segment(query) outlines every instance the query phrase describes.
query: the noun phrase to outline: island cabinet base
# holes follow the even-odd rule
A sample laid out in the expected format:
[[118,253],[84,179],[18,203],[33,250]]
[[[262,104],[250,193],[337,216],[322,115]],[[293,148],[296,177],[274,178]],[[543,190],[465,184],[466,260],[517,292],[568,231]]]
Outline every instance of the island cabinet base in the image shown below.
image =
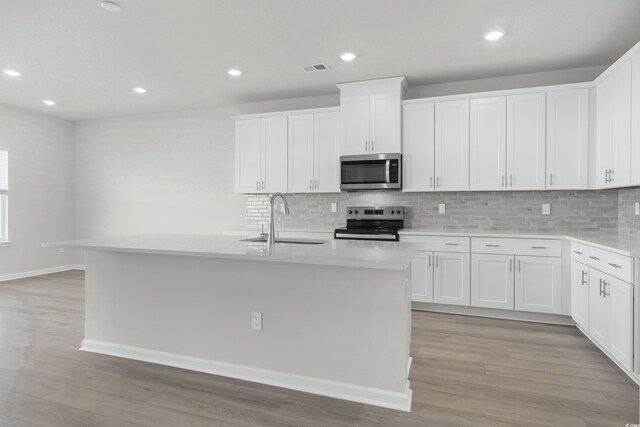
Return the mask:
[[[411,317],[409,270],[345,267],[245,260],[100,251],[88,251],[86,255],[86,302],[85,336],[81,350],[122,357],[235,378],[406,411],[411,408],[411,391],[409,386]],[[262,312],[262,330],[252,330],[251,312]]]

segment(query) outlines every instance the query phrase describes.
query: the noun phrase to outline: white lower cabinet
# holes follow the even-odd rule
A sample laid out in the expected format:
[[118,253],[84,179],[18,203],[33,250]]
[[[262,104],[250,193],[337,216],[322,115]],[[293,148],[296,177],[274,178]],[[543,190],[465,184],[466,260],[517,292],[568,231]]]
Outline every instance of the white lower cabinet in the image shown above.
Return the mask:
[[590,324],[589,333],[592,339],[607,351],[623,366],[630,370],[632,366],[632,347],[633,339],[632,334],[633,304],[632,285],[591,268],[590,283],[589,320]]
[[433,302],[440,303],[458,305],[470,305],[470,255],[467,253],[457,253],[433,252],[433,264],[434,278],[433,283],[434,293]]
[[471,306],[480,307],[506,309],[514,309],[514,282],[515,278],[513,270],[514,262],[514,255],[471,254]]
[[561,303],[561,299],[562,291],[561,287],[562,275],[561,259],[553,257],[515,256],[515,309],[518,310],[545,313],[560,314],[562,310]]
[[420,250],[412,260],[411,267],[412,301],[427,302],[433,302],[433,252],[421,252]]
[[571,279],[571,315],[574,321],[585,331],[589,331],[589,267],[577,261],[573,260],[571,264],[572,268]]

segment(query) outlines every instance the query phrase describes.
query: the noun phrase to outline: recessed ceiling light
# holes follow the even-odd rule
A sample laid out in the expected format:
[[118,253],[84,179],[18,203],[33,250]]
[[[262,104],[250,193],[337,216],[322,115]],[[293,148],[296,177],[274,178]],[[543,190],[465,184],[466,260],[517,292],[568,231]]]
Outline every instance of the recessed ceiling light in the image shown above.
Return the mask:
[[484,37],[486,40],[493,41],[500,39],[502,36],[503,38],[504,33],[500,31],[492,31],[485,34]]
[[229,71],[228,69],[228,74],[232,76],[237,77],[242,75],[242,71],[241,71],[237,69],[230,69]]
[[119,4],[112,1],[102,1],[101,3],[101,7],[106,10],[112,12],[119,12],[123,9],[122,8]]
[[42,101],[44,102],[43,103],[48,106],[53,106],[57,104],[55,102],[51,100],[46,99]]
[[8,70],[3,70],[4,74],[5,74],[11,77],[18,77],[22,74],[14,70],[12,70],[6,69]]
[[353,60],[357,57],[356,56],[354,53],[348,52],[346,52],[342,54],[341,53],[340,58],[343,60],[348,62]]
[[133,88],[134,91],[139,94],[143,94],[147,92],[147,90],[141,87],[137,87]]

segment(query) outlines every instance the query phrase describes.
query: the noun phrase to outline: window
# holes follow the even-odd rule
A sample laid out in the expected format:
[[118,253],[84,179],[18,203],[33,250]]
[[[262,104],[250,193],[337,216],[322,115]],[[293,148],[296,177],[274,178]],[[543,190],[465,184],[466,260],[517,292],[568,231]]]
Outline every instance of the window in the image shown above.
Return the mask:
[[8,241],[8,160],[9,154],[8,150],[2,149],[0,147],[0,242]]

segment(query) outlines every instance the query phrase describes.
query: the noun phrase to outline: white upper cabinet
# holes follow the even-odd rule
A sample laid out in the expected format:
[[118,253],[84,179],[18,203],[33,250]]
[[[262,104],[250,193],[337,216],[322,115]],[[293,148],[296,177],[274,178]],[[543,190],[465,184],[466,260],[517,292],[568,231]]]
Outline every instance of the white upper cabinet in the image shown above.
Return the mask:
[[547,93],[547,109],[546,188],[562,190],[575,189],[587,189],[588,185],[589,101],[589,89],[579,89],[551,91]]
[[369,152],[370,128],[370,97],[367,93],[363,95],[347,95],[341,97],[342,127],[342,134],[341,136],[342,144],[341,154],[356,154]]
[[512,190],[541,190],[545,188],[545,94],[541,93],[507,96],[507,160],[506,173],[507,189]]
[[494,98],[474,99],[470,100],[470,190],[501,190],[505,188],[506,170],[506,97],[495,97]]
[[236,150],[236,192],[241,193],[255,193],[260,192],[261,182],[261,164],[262,160],[261,149],[261,119],[248,119],[246,120],[237,120],[235,124]]
[[435,104],[435,191],[461,191],[469,189],[469,100],[439,102]]
[[314,184],[316,192],[340,192],[339,165],[339,113],[337,112],[315,113],[314,118]]
[[250,119],[241,119],[236,121],[236,191],[242,193],[262,193],[287,192],[287,116]]
[[434,191],[435,167],[435,103],[422,103],[420,104],[412,104],[403,106],[402,120],[403,124],[402,142],[403,158],[403,191]]
[[288,187],[287,180],[287,157],[288,141],[287,116],[262,119],[262,184],[261,189],[263,193],[287,192]]
[[293,115],[289,116],[289,127],[288,191],[294,193],[325,192],[339,192],[338,165],[339,161],[337,152],[339,121],[338,112]]
[[632,107],[631,136],[632,140],[631,145],[631,185],[640,185],[640,54],[637,54],[632,60],[632,82],[631,86],[632,90]]
[[631,114],[632,60],[625,63],[597,86],[597,134],[596,167],[596,185],[601,188],[626,186],[631,184]]
[[314,186],[314,176],[313,171],[314,161],[313,145],[314,133],[314,118],[313,114],[289,115],[288,124],[289,128],[288,133],[288,192],[301,193],[313,191]]
[[341,155],[388,153],[399,153],[401,149],[401,101],[406,85],[405,77],[400,77],[360,82],[338,84],[341,94],[340,106],[341,110]]

